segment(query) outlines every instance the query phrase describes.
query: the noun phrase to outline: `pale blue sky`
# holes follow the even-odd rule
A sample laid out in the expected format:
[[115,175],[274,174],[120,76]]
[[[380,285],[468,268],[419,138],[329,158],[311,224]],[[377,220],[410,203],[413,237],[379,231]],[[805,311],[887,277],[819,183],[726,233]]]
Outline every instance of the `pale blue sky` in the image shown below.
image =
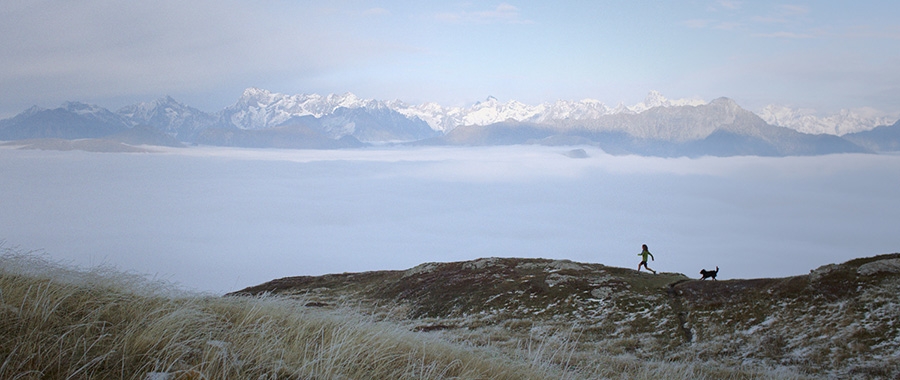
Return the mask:
[[27,0],[0,4],[0,117],[9,117],[32,105],[54,107],[67,100],[82,100],[111,108],[168,95],[207,111],[217,111],[235,102],[244,88],[254,86],[285,93],[354,93],[365,98],[398,99],[415,104],[434,101],[446,105],[467,105],[491,95],[503,101],[514,99],[530,104],[559,100],[599,99],[610,105],[638,103],[652,89],[670,98],[698,97],[707,100],[726,95],[751,111],[771,103],[829,111],[867,106],[892,114],[900,114],[900,26],[895,22],[900,6],[896,1],[713,1],[520,1],[458,2],[397,1],[338,1],[326,2],[266,0],[248,1],[215,0],[142,2],[105,0]]

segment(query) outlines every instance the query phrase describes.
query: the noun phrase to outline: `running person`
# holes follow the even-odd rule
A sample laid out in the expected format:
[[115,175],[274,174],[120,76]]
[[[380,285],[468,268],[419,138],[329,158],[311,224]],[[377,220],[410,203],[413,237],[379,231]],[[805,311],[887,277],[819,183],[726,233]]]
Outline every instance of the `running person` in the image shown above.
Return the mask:
[[639,272],[642,266],[648,270],[656,274],[656,271],[650,268],[647,264],[647,257],[649,256],[654,262],[655,260],[654,256],[650,252],[646,244],[643,244],[642,247],[643,248],[642,252],[638,254],[638,256],[642,256],[642,260],[639,264],[638,269]]

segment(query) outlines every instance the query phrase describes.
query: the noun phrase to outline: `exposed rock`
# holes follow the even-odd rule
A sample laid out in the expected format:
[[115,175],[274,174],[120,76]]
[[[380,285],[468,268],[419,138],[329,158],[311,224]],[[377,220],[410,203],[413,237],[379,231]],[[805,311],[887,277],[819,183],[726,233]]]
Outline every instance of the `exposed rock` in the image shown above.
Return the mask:
[[868,276],[879,273],[889,273],[893,274],[900,273],[900,259],[885,259],[864,264],[859,267],[857,271],[858,274],[864,276]]
[[809,280],[813,282],[819,281],[822,277],[834,271],[840,267],[836,264],[827,264],[810,271]]

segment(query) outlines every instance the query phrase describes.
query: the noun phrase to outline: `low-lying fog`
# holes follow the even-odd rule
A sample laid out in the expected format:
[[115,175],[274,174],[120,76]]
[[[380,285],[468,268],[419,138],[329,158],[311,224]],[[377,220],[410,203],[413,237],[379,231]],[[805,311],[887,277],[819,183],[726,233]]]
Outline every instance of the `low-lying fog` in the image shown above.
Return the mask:
[[337,151],[236,149],[196,147],[144,154],[31,151],[0,148],[0,237],[6,247],[43,251],[53,259],[76,266],[106,265],[179,283],[185,289],[222,293],[286,276],[410,268],[423,262],[468,260],[483,257],[537,257],[575,260],[636,269],[643,242],[657,258],[649,266],[659,271],[680,272],[699,279],[699,269],[721,267],[719,279],[787,276],[807,273],[820,265],[900,250],[897,220],[900,210],[900,155],[840,155],[782,158],[753,157],[676,159],[608,155],[597,149],[584,148],[589,158],[572,158],[565,154],[574,147],[517,146],[474,148],[385,148]]

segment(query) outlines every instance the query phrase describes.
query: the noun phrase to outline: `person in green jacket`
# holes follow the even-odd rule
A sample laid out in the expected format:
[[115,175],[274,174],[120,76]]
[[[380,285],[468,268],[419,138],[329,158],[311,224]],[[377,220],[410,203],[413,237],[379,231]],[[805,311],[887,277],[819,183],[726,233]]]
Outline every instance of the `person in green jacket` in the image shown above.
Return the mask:
[[642,245],[643,251],[637,255],[642,256],[642,260],[639,264],[638,269],[639,272],[642,266],[646,268],[648,270],[656,274],[656,271],[650,268],[647,264],[647,259],[648,255],[651,259],[651,260],[655,261],[655,259],[648,249],[648,245],[644,244]]

